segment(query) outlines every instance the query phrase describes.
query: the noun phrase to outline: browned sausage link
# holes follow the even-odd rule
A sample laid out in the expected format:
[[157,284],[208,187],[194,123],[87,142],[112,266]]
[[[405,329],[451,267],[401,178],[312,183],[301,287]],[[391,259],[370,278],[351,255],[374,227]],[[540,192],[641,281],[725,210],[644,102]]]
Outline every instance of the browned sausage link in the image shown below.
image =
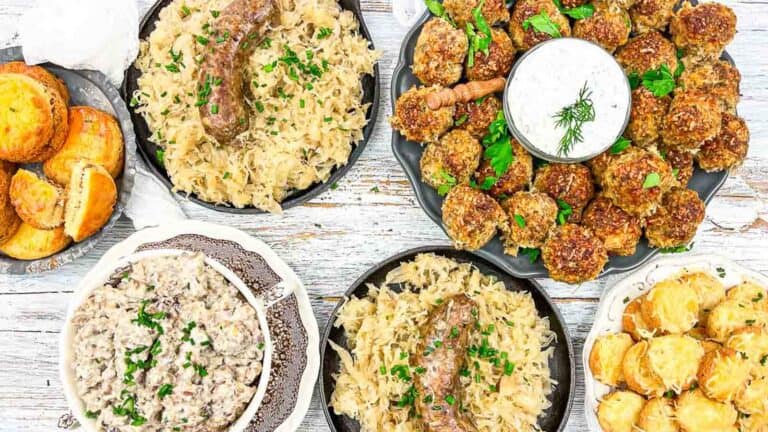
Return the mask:
[[416,375],[415,384],[418,395],[415,404],[425,432],[473,432],[477,430],[470,420],[460,408],[459,398],[460,390],[460,371],[464,366],[464,361],[469,339],[469,330],[474,322],[472,311],[477,305],[466,295],[460,294],[449,299],[432,311],[422,332],[422,338],[416,354],[416,365],[425,368],[425,373]]
[[238,135],[248,129],[248,113],[244,96],[244,86],[243,70],[245,63],[255,47],[263,41],[266,25],[275,21],[278,16],[278,9],[273,0],[235,0],[223,10],[213,26],[216,32],[216,39],[212,39],[208,46],[209,50],[201,66],[199,79],[198,98],[199,110],[202,123],[207,133],[223,144],[230,143]]

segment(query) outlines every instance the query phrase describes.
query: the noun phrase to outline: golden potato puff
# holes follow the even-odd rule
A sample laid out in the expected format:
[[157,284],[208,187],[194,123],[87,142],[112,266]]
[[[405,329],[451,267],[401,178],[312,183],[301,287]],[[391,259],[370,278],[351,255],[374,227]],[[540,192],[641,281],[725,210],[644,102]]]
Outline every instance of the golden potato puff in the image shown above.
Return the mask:
[[746,307],[766,311],[768,311],[768,296],[765,288],[750,280],[744,280],[738,285],[728,290],[726,297],[727,299],[736,301],[740,304]]
[[596,339],[591,351],[589,359],[589,367],[597,380],[607,385],[615,386],[624,381],[622,370],[622,362],[627,351],[633,345],[633,341],[630,335],[626,333],[620,333],[616,334],[609,334],[601,336]]
[[597,410],[597,418],[604,432],[633,432],[641,411],[645,404],[645,398],[635,393],[624,391],[617,391],[606,396],[600,403]]
[[641,411],[637,425],[640,430],[647,432],[677,432],[680,430],[674,415],[674,409],[669,399],[665,398],[653,398],[647,402]]
[[58,89],[49,87],[28,75],[16,73],[0,73],[0,134],[0,159],[12,162],[23,163],[41,162],[47,159],[63,145],[68,131],[67,106]]
[[707,340],[700,341],[701,344],[705,354],[710,353],[708,352],[714,351],[721,348],[723,346],[719,343],[714,341],[708,340]]
[[61,226],[64,220],[65,195],[63,189],[39,177],[31,171],[20,169],[13,177],[10,190],[11,201],[17,213],[25,223],[39,229],[51,229]]
[[743,355],[735,350],[728,348],[722,348],[706,353],[697,374],[699,386],[710,399],[729,403],[744,386],[750,374],[751,365]]
[[648,365],[653,374],[663,382],[666,390],[673,390],[678,393],[689,388],[695,380],[704,351],[699,341],[690,337],[682,335],[668,335],[650,339],[646,355]]
[[667,279],[656,284],[650,290],[641,304],[641,310],[644,320],[651,328],[663,333],[684,333],[694,327],[697,321],[699,312],[699,296],[695,290],[678,279]]
[[58,91],[65,104],[68,104],[70,96],[68,89],[63,80],[57,77],[52,73],[40,66],[28,65],[21,61],[15,61],[0,65],[0,74],[7,73],[14,73],[26,75],[40,82],[50,88]]
[[765,326],[768,320],[765,312],[746,307],[735,300],[727,299],[714,307],[707,317],[707,327],[710,338],[718,342],[724,343],[733,332],[739,329],[755,325],[760,326]]
[[768,377],[762,376],[763,377],[754,378],[745,386],[741,390],[736,397],[734,403],[739,411],[749,415],[768,415]]
[[725,343],[726,347],[744,354],[748,361],[752,363],[752,373],[756,376],[768,376],[768,331],[760,327],[754,326],[750,326],[734,330]]
[[725,287],[720,280],[710,274],[703,272],[683,274],[680,278],[681,282],[693,288],[696,292],[699,298],[699,303],[700,311],[705,313],[710,310],[724,299],[726,292]]
[[17,168],[14,164],[0,160],[0,245],[10,239],[19,227],[22,222],[13,207],[10,196],[10,188],[12,180]]
[[47,177],[62,186],[66,186],[69,182],[74,164],[82,159],[91,163],[103,166],[113,178],[117,178],[122,171],[124,159],[124,143],[121,130],[115,118],[108,114],[91,107],[79,106],[70,108],[69,115],[69,132],[66,141],[61,149],[43,164],[43,169]]
[[711,400],[705,396],[701,390],[696,389],[682,393],[676,403],[676,417],[682,431],[687,432],[736,432],[735,423],[736,423],[738,414],[732,405]]
[[43,258],[50,256],[64,249],[71,243],[71,239],[64,233],[63,227],[50,230],[41,230],[23,222],[14,235],[7,241],[0,246],[0,251],[13,258],[24,260],[31,260]]
[[739,432],[768,432],[768,414],[762,414],[758,415],[740,416],[739,421]]
[[641,306],[645,296],[641,296],[629,302],[624,311],[622,317],[622,324],[623,330],[631,335],[635,341],[640,341],[654,336],[654,332],[645,321],[642,315]]
[[625,355],[622,364],[622,373],[629,389],[640,394],[653,397],[661,397],[666,390],[663,383],[651,370],[648,364],[646,355],[648,350],[649,343],[646,341],[641,341],[630,348]]
[[102,166],[80,161],[74,165],[68,191],[68,197],[65,212],[65,221],[64,225],[66,233],[77,242],[84,240],[97,232],[106,224],[113,212],[117,197],[117,189],[114,181],[110,174]]

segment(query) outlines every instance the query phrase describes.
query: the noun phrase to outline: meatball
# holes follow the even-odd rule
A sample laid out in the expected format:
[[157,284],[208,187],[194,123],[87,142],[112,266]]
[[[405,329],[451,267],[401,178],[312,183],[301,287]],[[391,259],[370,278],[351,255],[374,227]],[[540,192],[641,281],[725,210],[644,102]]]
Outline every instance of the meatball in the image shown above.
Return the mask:
[[716,98],[712,95],[700,90],[686,90],[676,93],[672,101],[668,112],[665,117],[662,133],[663,142],[670,148],[695,149],[701,146],[704,141],[714,138],[720,132],[722,117],[722,113]]
[[480,249],[494,237],[498,228],[503,232],[508,232],[508,224],[505,212],[493,198],[467,185],[460,185],[453,188],[448,194],[442,206],[442,221],[447,233],[452,240],[454,245],[457,249],[474,250]]
[[599,6],[594,14],[590,17],[584,19],[576,20],[573,29],[573,36],[579,38],[591,41],[601,46],[607,51],[613,53],[618,47],[627,43],[631,30],[631,25],[628,12],[620,8],[613,8],[605,6]]
[[467,66],[467,78],[471,81],[480,81],[500,77],[507,77],[511,69],[516,51],[509,36],[502,29],[492,28],[492,41],[489,47],[488,56],[481,52],[475,53],[473,66]]
[[667,26],[673,14],[675,6],[678,0],[637,0],[630,10],[631,19],[634,24],[637,33],[643,33],[655,30],[662,30]]
[[617,50],[616,59],[628,74],[634,72],[642,75],[646,71],[658,69],[663,64],[667,66],[671,72],[677,71],[678,63],[677,51],[673,43],[656,31],[651,31],[630,39],[628,43]]
[[492,177],[497,178],[494,184],[487,192],[497,198],[508,196],[525,189],[530,184],[533,173],[533,163],[531,155],[515,140],[512,138],[511,143],[514,158],[512,162],[505,173],[499,177],[494,169],[488,160],[484,160],[475,174],[477,184],[482,185],[488,177]]
[[590,169],[593,177],[597,185],[602,186],[605,171],[611,160],[613,160],[616,156],[610,149],[591,159],[585,163]]
[[664,248],[683,246],[689,243],[694,237],[699,226],[704,221],[705,211],[705,204],[694,190],[679,188],[674,188],[665,195],[661,204],[655,213],[646,219],[646,236],[651,247]]
[[606,250],[601,240],[593,235],[588,228],[574,224],[566,224],[556,228],[552,231],[542,247],[542,258],[551,278],[555,280],[575,284],[595,279],[603,269],[608,259]]
[[609,254],[623,256],[630,256],[635,253],[636,247],[642,234],[641,224],[639,219],[627,213],[618,207],[608,198],[599,196],[587,206],[583,216],[582,224],[593,232],[595,236],[602,240],[606,250]]
[[509,32],[516,47],[522,51],[527,50],[540,43],[553,38],[549,34],[537,31],[532,25],[523,25],[527,20],[535,15],[545,14],[557,27],[561,36],[566,37],[570,36],[571,32],[569,20],[559,10],[552,0],[518,0],[514,4],[509,26]]
[[[609,8],[617,9],[615,8],[621,9],[628,10],[635,4],[637,0],[594,0],[593,3],[596,8],[611,7]],[[631,22],[628,22],[628,26],[631,27]],[[582,2],[587,4],[587,1]]]
[[705,141],[696,155],[696,159],[700,167],[704,170],[709,172],[725,170],[740,165],[746,157],[748,151],[749,137],[749,131],[744,120],[731,114],[724,113],[722,117],[722,124],[720,133],[715,138]]
[[458,184],[468,184],[472,174],[479,165],[482,152],[482,147],[478,141],[467,132],[463,130],[453,130],[441,138],[438,142],[427,145],[420,162],[422,181],[438,190]]
[[688,54],[715,59],[719,58],[727,44],[731,42],[735,36],[737,18],[732,9],[722,4],[714,2],[708,3],[703,3],[693,6],[685,1],[678,12],[672,17],[669,29],[674,43]]
[[676,184],[673,176],[671,167],[658,155],[647,150],[633,147],[624,151],[610,162],[604,174],[603,181],[603,192],[606,197],[611,199],[621,209],[634,216],[641,218],[645,217],[653,213],[661,202],[662,196]]
[[470,134],[479,139],[483,138],[488,133],[488,129],[491,123],[496,120],[502,108],[502,102],[495,96],[491,95],[476,101],[457,104],[455,118],[455,123],[457,128],[467,130]]
[[685,89],[696,89],[701,90],[717,98],[722,110],[733,113],[735,113],[736,107],[740,97],[739,92],[741,78],[740,71],[727,61],[722,60],[718,60],[713,62],[700,63],[687,70],[680,76],[678,84]]
[[[478,0],[444,0],[443,5],[451,18],[459,25],[459,28],[465,28],[467,23],[475,21],[472,12],[478,5],[482,1]],[[487,23],[491,26],[503,23],[509,21],[510,15],[505,0],[485,0],[481,12]]]
[[564,8],[568,8],[568,9],[576,7],[581,6],[589,2],[589,0],[562,0],[562,5]]
[[539,248],[543,245],[550,230],[555,227],[558,207],[555,201],[550,197],[543,193],[521,191],[516,193],[502,203],[502,207],[506,213],[509,223],[509,230],[503,237],[506,253],[517,257],[518,248]]
[[571,207],[572,212],[568,217],[568,222],[580,222],[582,212],[594,195],[594,183],[590,169],[581,164],[559,164],[551,163],[537,169],[534,182],[534,187],[537,191],[545,193],[556,200],[562,200]]
[[437,84],[447,86],[457,83],[462,77],[463,71],[463,65],[468,49],[468,42],[466,34],[462,30],[455,28],[446,20],[439,18],[432,18],[424,26],[418,39],[414,50],[413,73],[423,84],[428,85]]
[[682,149],[669,149],[663,146],[660,150],[665,159],[672,169],[673,175],[681,187],[686,187],[693,175],[694,169],[694,156],[692,152]]
[[655,144],[659,141],[664,118],[668,111],[671,101],[671,97],[667,96],[658,98],[650,91],[644,87],[640,86],[632,92],[632,101],[630,113],[630,118],[626,129],[624,133],[637,146],[646,148]]
[[440,137],[452,127],[455,110],[455,106],[445,107],[435,111],[429,108],[426,101],[428,95],[441,90],[440,86],[413,88],[400,96],[395,105],[394,114],[390,119],[391,126],[402,134],[407,140],[424,143],[437,141]]

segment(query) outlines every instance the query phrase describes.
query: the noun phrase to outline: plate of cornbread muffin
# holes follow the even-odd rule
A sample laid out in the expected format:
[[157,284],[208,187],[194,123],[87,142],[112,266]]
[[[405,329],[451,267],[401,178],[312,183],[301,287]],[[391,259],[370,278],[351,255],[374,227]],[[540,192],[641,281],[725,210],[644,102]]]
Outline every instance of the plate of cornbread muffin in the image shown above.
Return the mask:
[[0,273],[20,274],[50,270],[73,260],[89,251],[112,226],[122,213],[132,186],[134,153],[134,135],[125,105],[118,92],[101,73],[89,71],[72,71],[51,64],[29,65],[24,62],[20,47],[0,50],[0,183]]

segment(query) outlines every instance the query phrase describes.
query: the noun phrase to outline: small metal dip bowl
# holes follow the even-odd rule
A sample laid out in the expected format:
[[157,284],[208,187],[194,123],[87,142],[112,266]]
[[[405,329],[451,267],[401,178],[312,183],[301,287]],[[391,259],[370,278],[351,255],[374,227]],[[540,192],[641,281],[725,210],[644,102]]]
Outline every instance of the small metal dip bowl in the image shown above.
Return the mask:
[[623,124],[618,135],[610,142],[605,146],[590,154],[579,157],[571,157],[554,155],[543,152],[537,147],[532,144],[522,132],[516,126],[511,115],[509,107],[508,99],[515,96],[510,94],[510,86],[519,66],[525,62],[529,55],[547,45],[557,43],[564,40],[577,41],[584,44],[589,44],[602,49],[599,45],[586,40],[568,37],[552,39],[538,44],[526,52],[518,58],[507,79],[502,101],[505,118],[509,129],[514,138],[530,153],[536,157],[550,162],[561,163],[577,163],[592,159],[596,157],[611,147],[615,141],[620,138],[629,123],[631,107],[631,94],[632,90],[629,81],[624,73],[622,68],[611,54],[606,53],[620,70],[625,77],[626,93],[628,100],[626,113]]

